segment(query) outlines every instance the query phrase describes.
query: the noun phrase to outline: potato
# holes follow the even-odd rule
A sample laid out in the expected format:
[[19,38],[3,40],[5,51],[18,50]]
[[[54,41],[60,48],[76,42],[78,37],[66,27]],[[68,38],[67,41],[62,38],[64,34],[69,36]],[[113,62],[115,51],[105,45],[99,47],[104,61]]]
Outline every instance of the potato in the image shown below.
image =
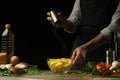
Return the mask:
[[16,56],[12,56],[10,60],[10,62],[12,65],[13,66],[14,66],[19,63],[20,63],[20,61],[19,57]]
[[28,68],[29,65],[27,63],[21,62],[23,63],[16,64],[15,67],[17,69],[23,69]]
[[59,58],[61,59],[57,58],[59,59],[49,59],[47,63],[48,63],[48,65],[51,70],[51,71],[56,72],[62,72],[67,71],[70,67],[71,69],[72,63],[71,59],[67,58]]
[[12,73],[16,74],[20,74],[25,73],[24,69],[17,69],[13,67],[9,68],[9,71]]

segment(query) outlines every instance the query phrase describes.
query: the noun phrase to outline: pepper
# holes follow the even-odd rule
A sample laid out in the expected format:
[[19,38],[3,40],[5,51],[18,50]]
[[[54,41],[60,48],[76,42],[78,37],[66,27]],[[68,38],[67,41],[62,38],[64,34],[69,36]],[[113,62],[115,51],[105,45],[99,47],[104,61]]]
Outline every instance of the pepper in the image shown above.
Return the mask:
[[102,73],[102,77],[106,77],[104,76],[108,74],[113,74],[120,75],[120,72],[116,72],[110,71],[105,71]]

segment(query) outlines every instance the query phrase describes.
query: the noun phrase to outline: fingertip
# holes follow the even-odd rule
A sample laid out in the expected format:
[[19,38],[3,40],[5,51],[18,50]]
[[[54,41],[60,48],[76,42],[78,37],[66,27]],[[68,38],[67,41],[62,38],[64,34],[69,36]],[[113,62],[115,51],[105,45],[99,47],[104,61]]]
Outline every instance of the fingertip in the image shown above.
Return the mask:
[[50,16],[50,12],[47,12],[47,15]]
[[47,20],[52,21],[51,17],[47,17]]

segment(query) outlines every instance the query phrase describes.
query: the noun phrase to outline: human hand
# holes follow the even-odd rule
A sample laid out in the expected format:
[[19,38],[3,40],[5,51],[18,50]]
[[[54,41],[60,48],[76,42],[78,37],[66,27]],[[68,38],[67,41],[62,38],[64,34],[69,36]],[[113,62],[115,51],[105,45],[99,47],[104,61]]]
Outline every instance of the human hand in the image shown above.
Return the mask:
[[71,58],[73,63],[73,67],[74,66],[81,64],[85,61],[87,51],[86,50],[83,46],[79,46],[81,47],[77,47],[73,52]]
[[64,27],[66,21],[67,21],[65,17],[64,17],[62,13],[57,13],[58,18],[59,16],[60,21],[58,23],[54,23],[53,20],[51,16],[51,12],[47,12],[47,20],[51,22],[53,26],[55,26],[57,28]]

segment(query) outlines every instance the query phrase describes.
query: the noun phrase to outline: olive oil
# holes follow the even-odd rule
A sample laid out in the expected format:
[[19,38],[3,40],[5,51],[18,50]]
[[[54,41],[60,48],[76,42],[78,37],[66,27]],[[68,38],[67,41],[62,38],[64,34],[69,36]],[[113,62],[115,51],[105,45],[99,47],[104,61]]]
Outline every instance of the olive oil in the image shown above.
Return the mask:
[[1,52],[3,52],[7,54],[7,58],[6,63],[9,63],[11,56],[13,56],[14,52],[14,34],[11,29],[11,24],[6,24],[5,26],[5,30],[3,32],[1,36]]

